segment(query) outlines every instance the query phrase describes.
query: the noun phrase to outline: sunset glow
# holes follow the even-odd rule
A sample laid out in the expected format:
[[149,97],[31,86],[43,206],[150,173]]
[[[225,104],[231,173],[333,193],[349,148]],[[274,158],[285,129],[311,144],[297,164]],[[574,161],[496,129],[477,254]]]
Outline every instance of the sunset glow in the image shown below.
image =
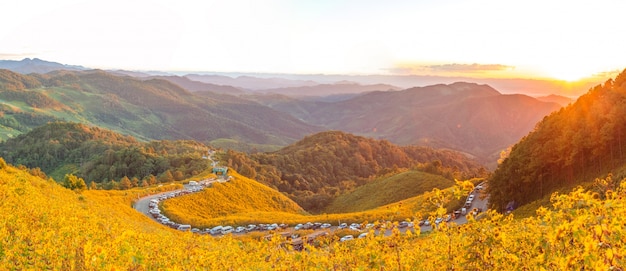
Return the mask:
[[374,74],[414,74],[443,76],[553,78],[563,80],[577,80],[597,73],[621,70],[626,66],[626,55],[618,53],[626,46],[626,38],[621,33],[621,11],[626,9],[626,2],[609,0],[597,1],[532,1],[510,2],[484,0],[462,1],[396,1],[389,3],[370,1],[283,1],[279,0],[257,1],[84,1],[78,0],[46,1],[13,1],[0,19],[0,59],[37,58],[97,68],[115,68],[140,70],[195,71],[231,71],[277,73]]

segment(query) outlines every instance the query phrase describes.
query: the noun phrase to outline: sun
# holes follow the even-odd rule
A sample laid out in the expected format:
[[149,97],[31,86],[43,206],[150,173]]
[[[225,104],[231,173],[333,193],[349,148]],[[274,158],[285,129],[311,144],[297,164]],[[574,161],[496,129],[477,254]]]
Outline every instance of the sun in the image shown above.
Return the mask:
[[574,82],[579,81],[585,78],[591,77],[594,73],[594,72],[572,65],[574,66],[566,66],[552,67],[546,72],[549,77],[559,80],[570,82]]

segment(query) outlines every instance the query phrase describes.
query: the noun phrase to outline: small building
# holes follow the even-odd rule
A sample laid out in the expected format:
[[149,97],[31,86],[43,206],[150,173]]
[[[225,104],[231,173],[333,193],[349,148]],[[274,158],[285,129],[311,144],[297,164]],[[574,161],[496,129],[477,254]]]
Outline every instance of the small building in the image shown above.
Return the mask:
[[213,166],[212,173],[218,175],[226,176],[228,172],[228,168],[226,167],[214,167]]

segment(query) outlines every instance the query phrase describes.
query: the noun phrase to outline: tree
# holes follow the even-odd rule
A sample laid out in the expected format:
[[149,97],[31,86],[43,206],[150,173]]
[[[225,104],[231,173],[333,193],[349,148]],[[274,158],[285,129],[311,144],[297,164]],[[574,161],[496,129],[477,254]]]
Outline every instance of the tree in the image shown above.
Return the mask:
[[153,175],[151,174],[149,175],[145,178],[147,181],[149,185],[153,185],[157,184],[157,178]]
[[130,180],[127,176],[124,176],[120,181],[120,189],[125,190],[132,188],[132,184]]
[[64,181],[62,185],[67,188],[73,190],[84,190],[86,187],[85,181],[83,179],[76,176],[72,174],[66,174],[64,178]]
[[131,181],[132,187],[138,187],[139,185],[139,180],[136,176],[132,178]]
[[171,182],[175,181],[174,177],[170,170],[166,170],[159,178],[159,181],[162,183]]
[[178,170],[174,172],[173,177],[176,181],[179,181],[184,179],[185,177],[184,178],[184,173],[179,170]]

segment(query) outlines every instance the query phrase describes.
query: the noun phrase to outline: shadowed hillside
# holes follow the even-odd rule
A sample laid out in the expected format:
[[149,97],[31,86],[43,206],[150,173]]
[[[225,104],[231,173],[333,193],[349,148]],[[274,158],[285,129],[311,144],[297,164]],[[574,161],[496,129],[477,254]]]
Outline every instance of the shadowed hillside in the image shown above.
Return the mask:
[[294,115],[316,125],[376,138],[386,139],[394,143],[404,145],[417,144],[443,148],[449,148],[468,153],[478,157],[485,162],[495,161],[500,151],[511,145],[528,133],[539,120],[561,106],[554,103],[546,103],[525,95],[503,95],[489,86],[469,83],[455,83],[450,85],[437,85],[413,88],[400,91],[372,92],[339,102],[314,104],[300,102],[298,106],[286,106],[284,102],[275,104],[275,108],[286,111],[294,111]]

